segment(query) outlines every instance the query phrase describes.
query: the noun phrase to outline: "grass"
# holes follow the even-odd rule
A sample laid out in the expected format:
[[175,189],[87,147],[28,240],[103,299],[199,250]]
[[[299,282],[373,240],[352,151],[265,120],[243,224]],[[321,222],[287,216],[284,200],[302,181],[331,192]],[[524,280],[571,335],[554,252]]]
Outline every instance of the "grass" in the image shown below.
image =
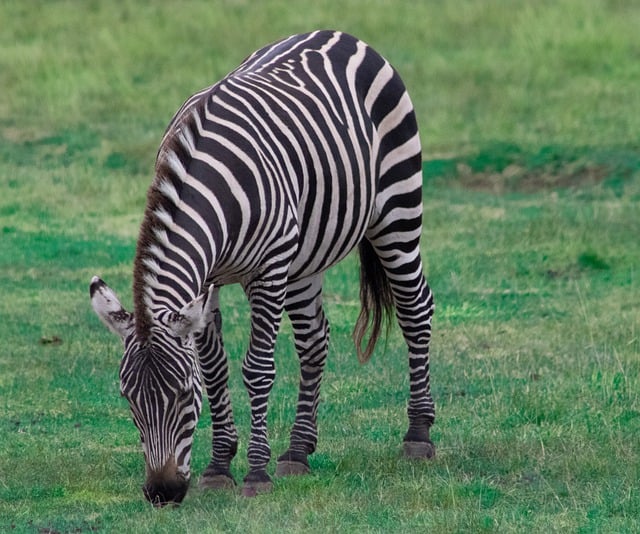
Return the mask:
[[[171,3],[35,1],[0,5],[0,273],[0,530],[12,532],[302,532],[479,532],[637,532],[640,507],[637,437],[640,433],[640,339],[639,288],[640,120],[638,6],[625,0],[394,2],[313,2],[296,9],[280,0]],[[193,488],[179,509],[152,510],[142,498],[143,458],[126,403],[118,395],[117,371],[121,348],[89,309],[87,284],[98,273],[130,304],[131,262],[156,148],[168,119],[187,95],[224,75],[256,47],[292,32],[319,27],[340,27],[369,41],[401,70],[416,106],[426,149],[424,257],[436,300],[432,376],[439,417],[432,433],[439,453],[431,463],[411,463],[400,458],[408,383],[403,345],[397,328],[367,366],[358,365],[349,336],[358,311],[355,260],[351,257],[328,273],[324,296],[333,334],[320,411],[320,442],[309,477],[277,480],[273,493],[249,500],[234,493],[205,493]],[[232,469],[239,479],[245,473],[249,414],[239,366],[246,344],[246,306],[237,287],[222,290],[225,338],[231,361],[233,401],[242,447]],[[284,449],[294,412],[298,366],[286,321],[277,348],[278,376],[270,404],[270,435],[275,455]],[[194,440],[193,470],[196,477],[208,463],[210,432],[205,412]]]

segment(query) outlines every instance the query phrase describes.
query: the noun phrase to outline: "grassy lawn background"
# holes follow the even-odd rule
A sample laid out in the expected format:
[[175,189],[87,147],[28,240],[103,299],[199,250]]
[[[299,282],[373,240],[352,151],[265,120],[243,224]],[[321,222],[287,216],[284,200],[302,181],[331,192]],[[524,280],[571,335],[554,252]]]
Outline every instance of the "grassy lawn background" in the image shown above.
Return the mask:
[[[18,532],[389,531],[634,532],[639,528],[640,342],[640,137],[640,6],[625,0],[358,2],[131,2],[33,1],[0,4],[0,461],[0,530]],[[397,328],[367,366],[359,366],[349,336],[358,311],[356,261],[348,259],[327,274],[325,301],[332,328],[332,343],[320,410],[320,440],[309,477],[277,480],[273,493],[249,501],[233,493],[204,493],[193,487],[180,509],[152,510],[141,496],[144,464],[136,431],[118,391],[117,369],[122,347],[90,311],[87,286],[92,275],[100,274],[129,305],[135,240],[159,140],[170,117],[188,95],[222,77],[255,48],[288,34],[323,27],[341,28],[366,40],[398,67],[414,99],[425,147],[425,198],[424,257],[436,300],[432,376],[439,417],[432,433],[439,453],[432,463],[411,463],[400,458],[408,384],[405,351]],[[239,368],[246,345],[247,308],[237,287],[222,290],[225,340],[232,367],[232,396],[242,444],[233,468],[238,479],[245,473],[249,412]],[[277,350],[278,377],[270,405],[270,434],[274,455],[284,450],[294,414],[298,370],[289,327],[285,322]],[[210,429],[205,411],[194,442],[193,478],[208,464]]]

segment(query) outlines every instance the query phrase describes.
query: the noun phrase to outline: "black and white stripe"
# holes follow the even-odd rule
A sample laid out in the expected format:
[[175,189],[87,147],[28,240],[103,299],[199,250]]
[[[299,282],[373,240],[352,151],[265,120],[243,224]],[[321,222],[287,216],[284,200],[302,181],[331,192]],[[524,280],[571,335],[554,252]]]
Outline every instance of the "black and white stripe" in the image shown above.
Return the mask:
[[[269,488],[269,478],[265,470],[270,457],[266,425],[267,403],[275,375],[273,349],[284,310],[292,321],[301,368],[298,408],[289,450],[279,458],[278,474],[298,473],[308,470],[307,455],[316,450],[318,394],[328,345],[329,326],[322,309],[322,273],[360,245],[363,310],[354,334],[360,359],[368,360],[379,333],[383,309],[395,304],[396,314],[408,346],[411,384],[405,451],[411,456],[430,456],[434,451],[427,432],[435,417],[429,386],[429,343],[434,300],[422,272],[419,245],[422,216],[421,148],[413,106],[401,80],[390,64],[364,43],[341,32],[324,31],[293,36],[255,52],[222,81],[189,97],[174,117],[162,139],[137,249],[134,271],[135,319],[130,316],[120,377],[144,443],[148,470],[163,470],[162,462],[177,457],[178,469],[188,472],[188,452],[199,407],[196,393],[190,396],[193,410],[180,403],[187,383],[195,390],[197,353],[211,407],[213,430],[213,458],[200,483],[210,488],[228,484],[231,479],[229,464],[236,451],[237,438],[226,385],[228,373],[217,303],[219,286],[240,282],[251,306],[251,338],[242,369],[251,404],[251,436],[248,448],[250,471],[244,482],[247,494]],[[109,288],[92,286],[92,294],[105,295]],[[361,348],[366,329],[372,330],[370,343]],[[100,315],[116,331],[109,318],[110,308]],[[186,463],[176,456],[179,449],[186,455]]]

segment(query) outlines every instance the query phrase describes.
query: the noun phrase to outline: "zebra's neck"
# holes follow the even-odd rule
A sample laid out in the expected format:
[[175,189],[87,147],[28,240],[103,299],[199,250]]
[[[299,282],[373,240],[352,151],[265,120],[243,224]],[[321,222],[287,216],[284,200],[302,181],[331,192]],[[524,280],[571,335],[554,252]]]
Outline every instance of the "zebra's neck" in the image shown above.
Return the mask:
[[191,257],[191,252],[178,251],[172,243],[174,236],[165,230],[155,229],[156,241],[149,243],[145,238],[139,240],[134,270],[133,290],[135,311],[136,329],[139,338],[149,341],[156,326],[162,325],[164,316],[177,312],[198,296],[204,287],[209,269],[208,258],[199,259]]
[[215,243],[209,227],[197,212],[183,198],[187,189],[192,186],[187,183],[189,179],[187,170],[191,159],[188,149],[189,139],[180,134],[182,124],[178,124],[175,134],[163,143],[156,164],[156,177],[148,192],[146,209],[139,236],[134,267],[133,291],[137,333],[141,339],[149,339],[154,325],[162,314],[168,312],[177,312],[186,304],[198,296],[202,290],[215,259],[219,243]]

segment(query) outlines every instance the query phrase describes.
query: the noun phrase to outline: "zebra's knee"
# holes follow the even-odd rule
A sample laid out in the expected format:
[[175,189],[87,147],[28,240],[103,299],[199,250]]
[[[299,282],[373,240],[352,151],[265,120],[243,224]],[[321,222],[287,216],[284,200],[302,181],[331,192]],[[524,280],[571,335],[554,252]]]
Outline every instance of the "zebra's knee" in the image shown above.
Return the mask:
[[323,314],[320,320],[318,329],[316,330],[316,334],[310,341],[310,352],[314,352],[316,354],[311,363],[314,363],[318,365],[323,365],[328,351],[330,335],[330,325],[325,315]]
[[273,355],[260,358],[256,357],[250,353],[248,353],[243,363],[242,370],[243,382],[250,395],[259,394],[269,394],[275,380],[275,367],[273,359]]
[[316,319],[302,326],[298,324],[294,326],[294,332],[296,351],[300,358],[302,365],[322,365],[326,356],[328,349],[330,333],[330,325],[324,314]]

